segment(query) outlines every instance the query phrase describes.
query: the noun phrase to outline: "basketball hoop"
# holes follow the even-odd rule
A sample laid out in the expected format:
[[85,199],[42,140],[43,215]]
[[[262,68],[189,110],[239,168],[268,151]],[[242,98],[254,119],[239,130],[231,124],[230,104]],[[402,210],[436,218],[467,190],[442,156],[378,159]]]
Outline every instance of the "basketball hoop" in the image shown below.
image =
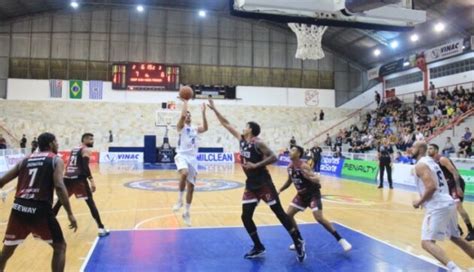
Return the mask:
[[288,23],[288,25],[291,29],[296,35],[298,44],[297,49],[295,56],[297,58],[305,60],[306,59],[311,59],[316,60],[324,58],[324,52],[321,45],[322,37],[328,26],[323,26],[311,25],[295,23]]

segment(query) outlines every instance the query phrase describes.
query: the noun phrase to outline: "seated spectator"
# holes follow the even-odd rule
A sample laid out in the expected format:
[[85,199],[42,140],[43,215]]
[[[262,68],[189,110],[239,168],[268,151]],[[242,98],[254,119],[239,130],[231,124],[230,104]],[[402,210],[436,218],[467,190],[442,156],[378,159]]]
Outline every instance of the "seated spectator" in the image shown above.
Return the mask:
[[463,136],[463,139],[467,141],[471,141],[472,139],[472,133],[470,131],[469,127],[466,127],[465,130],[465,132]]
[[470,141],[466,141],[463,137],[458,145],[459,147],[457,154],[457,157],[463,156],[463,158],[468,158],[470,155],[472,151],[471,146],[472,146],[472,142]]
[[332,140],[329,134],[330,133],[327,133],[327,137],[325,141],[325,144],[330,147],[332,147]]
[[450,153],[454,153],[455,152],[455,148],[452,142],[451,141],[451,137],[447,137],[447,141],[444,146],[442,150],[442,152],[443,156],[448,157]]

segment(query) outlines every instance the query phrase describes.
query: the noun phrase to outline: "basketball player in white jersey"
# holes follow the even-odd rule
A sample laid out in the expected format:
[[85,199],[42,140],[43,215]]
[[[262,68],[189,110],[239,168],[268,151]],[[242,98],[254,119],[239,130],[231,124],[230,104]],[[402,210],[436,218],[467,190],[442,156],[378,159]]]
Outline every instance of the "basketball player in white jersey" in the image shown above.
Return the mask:
[[461,238],[460,234],[457,227],[457,220],[456,205],[454,200],[449,193],[447,182],[441,169],[437,163],[430,157],[426,155],[428,145],[423,141],[418,141],[413,145],[412,154],[417,161],[415,168],[416,182],[421,198],[412,202],[414,209],[422,207],[426,210],[422,228],[422,240],[421,244],[424,249],[442,263],[447,266],[449,271],[462,271],[454,262],[450,260],[442,248],[437,245],[435,241],[441,241],[448,238],[465,252],[471,259],[474,258],[474,248],[468,242]]
[[183,99],[183,105],[181,115],[177,125],[177,129],[179,134],[179,138],[176,150],[177,154],[175,157],[175,163],[180,176],[179,181],[179,194],[177,203],[173,207],[173,211],[176,212],[183,206],[183,197],[185,188],[187,187],[185,210],[182,216],[184,221],[187,226],[191,226],[190,211],[197,174],[197,158],[196,158],[198,149],[197,142],[199,133],[205,133],[208,129],[208,125],[206,117],[206,107],[204,103],[202,106],[203,125],[199,127],[191,126],[191,114],[188,110],[188,101]]

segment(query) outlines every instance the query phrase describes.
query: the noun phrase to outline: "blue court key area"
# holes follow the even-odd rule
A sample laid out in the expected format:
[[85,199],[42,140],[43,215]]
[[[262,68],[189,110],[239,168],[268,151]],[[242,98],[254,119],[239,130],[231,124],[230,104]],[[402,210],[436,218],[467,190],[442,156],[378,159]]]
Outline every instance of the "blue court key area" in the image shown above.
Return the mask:
[[299,226],[306,241],[307,257],[303,263],[298,262],[293,251],[287,250],[292,241],[282,226],[262,226],[258,228],[261,238],[267,250],[265,257],[251,260],[247,260],[243,258],[244,253],[251,248],[251,241],[243,227],[205,228],[161,230],[114,231],[108,236],[99,240],[85,266],[85,271],[174,271],[178,272],[191,271],[219,272],[242,271],[319,271],[376,272],[405,271],[414,272],[447,271],[442,268],[387,245],[362,234],[337,224],[335,226],[341,235],[345,237],[353,246],[352,251],[345,253],[333,237],[318,224],[303,224]]

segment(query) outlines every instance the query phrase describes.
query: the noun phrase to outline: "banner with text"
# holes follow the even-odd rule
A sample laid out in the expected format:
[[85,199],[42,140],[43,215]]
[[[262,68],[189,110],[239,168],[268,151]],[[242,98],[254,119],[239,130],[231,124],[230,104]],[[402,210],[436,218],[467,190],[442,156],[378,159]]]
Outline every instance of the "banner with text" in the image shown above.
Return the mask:
[[100,163],[107,163],[126,162],[142,162],[144,161],[144,157],[143,152],[101,152],[100,155]]
[[360,178],[369,181],[375,181],[376,176],[378,171],[378,162],[373,161],[353,160],[345,159],[342,170],[342,176],[347,177]]
[[288,155],[284,154],[280,154],[278,157],[277,165],[280,166],[287,166],[289,165],[291,161]]
[[234,163],[234,154],[229,152],[226,152],[222,153],[198,153],[197,158],[198,162],[201,163]]
[[336,158],[328,156],[324,156],[321,158],[321,162],[320,171],[322,174],[331,175],[339,177],[341,176],[341,172],[344,164],[344,159],[342,158]]
[[428,63],[443,59],[460,54],[463,52],[463,39],[460,39],[453,41],[434,48],[425,51],[424,54],[425,54],[426,62]]

